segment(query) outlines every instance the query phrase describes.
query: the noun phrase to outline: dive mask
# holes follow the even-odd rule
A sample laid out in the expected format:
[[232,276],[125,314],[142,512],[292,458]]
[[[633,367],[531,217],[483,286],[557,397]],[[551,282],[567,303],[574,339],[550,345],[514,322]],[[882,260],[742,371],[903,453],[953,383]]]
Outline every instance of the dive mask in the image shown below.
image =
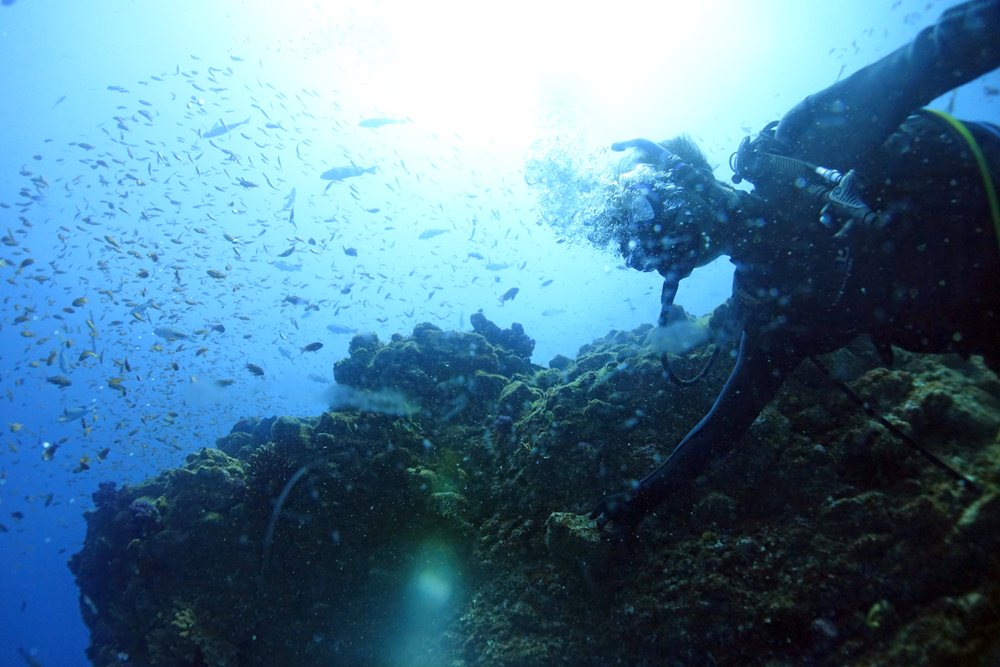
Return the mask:
[[697,202],[688,201],[683,195],[683,188],[670,188],[676,194],[667,201],[648,183],[636,183],[628,186],[627,197],[628,233],[621,242],[620,250],[627,266],[645,272],[656,270],[666,278],[678,281],[688,276],[696,268],[702,242],[700,230],[693,220],[699,209]]

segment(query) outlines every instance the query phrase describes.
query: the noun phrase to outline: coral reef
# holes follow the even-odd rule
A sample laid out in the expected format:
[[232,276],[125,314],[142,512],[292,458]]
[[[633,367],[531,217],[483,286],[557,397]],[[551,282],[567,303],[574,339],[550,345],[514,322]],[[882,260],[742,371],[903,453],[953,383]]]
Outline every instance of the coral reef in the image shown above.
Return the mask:
[[[187,465],[133,486],[101,483],[83,549],[71,559],[91,637],[88,655],[94,664],[177,665],[664,665],[992,665],[1000,656],[1000,494],[1000,381],[976,359],[896,353],[894,367],[884,368],[867,338],[822,358],[829,369],[893,423],[979,483],[979,495],[943,475],[843,396],[811,362],[802,363],[736,449],[643,522],[637,543],[615,544],[585,516],[597,500],[650,471],[709,409],[733,365],[731,342],[702,383],[681,389],[664,377],[659,354],[648,346],[653,326],[611,333],[545,369],[526,362],[533,342],[516,326],[504,331],[478,316],[474,333],[445,332],[427,323],[384,344],[374,336],[356,336],[336,371],[337,382],[359,392],[397,391],[420,409],[402,414],[343,408],[312,418],[244,418],[212,447],[189,455]],[[678,374],[692,377],[708,359],[711,345],[673,361]]]

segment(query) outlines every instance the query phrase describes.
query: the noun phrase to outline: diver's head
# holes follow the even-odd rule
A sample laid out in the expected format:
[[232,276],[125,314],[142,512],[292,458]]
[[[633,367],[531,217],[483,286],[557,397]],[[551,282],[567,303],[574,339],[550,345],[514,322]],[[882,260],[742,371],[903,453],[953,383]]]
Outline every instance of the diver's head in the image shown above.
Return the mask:
[[690,275],[693,269],[708,263],[723,254],[723,238],[733,190],[716,183],[707,159],[690,138],[682,136],[657,144],[641,138],[614,144],[612,150],[636,149],[622,165],[630,164],[634,167],[618,179],[622,192],[620,200],[619,225],[616,236],[621,254],[628,266],[644,271],[656,270],[668,281],[676,282]]
[[624,219],[617,235],[619,250],[627,266],[643,271],[658,271],[666,280],[677,282],[686,277],[696,268],[707,264],[722,254],[719,213],[711,207],[695,189],[677,184],[667,173],[643,165],[622,177],[623,194],[622,201]]
[[644,138],[615,143],[611,148],[617,152],[633,148],[592,194],[590,206],[579,209],[574,219],[586,226],[588,239],[600,248],[613,247],[630,267],[643,271],[657,271],[669,282],[677,283],[698,267],[706,264],[723,254],[737,237],[733,232],[737,227],[730,223],[730,217],[739,203],[739,197],[734,189],[720,184],[715,180],[707,160],[690,139],[682,137],[657,144]]

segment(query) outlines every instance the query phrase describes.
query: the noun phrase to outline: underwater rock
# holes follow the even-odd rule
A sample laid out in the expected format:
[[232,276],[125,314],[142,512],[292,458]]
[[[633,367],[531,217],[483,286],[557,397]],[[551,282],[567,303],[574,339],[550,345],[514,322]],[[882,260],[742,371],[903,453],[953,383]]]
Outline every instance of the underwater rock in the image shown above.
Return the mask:
[[139,499],[131,503],[128,510],[131,516],[131,525],[135,530],[143,535],[156,529],[159,523],[159,513],[154,504],[148,501]]
[[503,388],[498,399],[498,410],[505,414],[509,415],[515,420],[525,411],[530,408],[531,404],[543,396],[541,391],[521,381],[512,381]]
[[96,508],[100,509],[106,507],[113,507],[117,499],[118,494],[116,482],[112,481],[101,481],[98,486],[98,490],[92,493],[92,499]]
[[307,446],[309,429],[296,418],[285,416],[281,416],[271,425],[270,441],[274,443],[276,447],[284,451],[297,453],[305,450]]
[[[337,381],[357,391],[403,390],[422,406],[418,412],[392,414],[348,406],[311,418],[243,419],[212,448],[189,455],[186,465],[135,485],[100,485],[82,550],[69,563],[85,600],[80,609],[92,635],[88,656],[99,667],[117,665],[120,652],[136,665],[384,664],[387,639],[409,629],[414,601],[433,593],[441,629],[420,638],[420,663],[458,666],[660,664],[668,653],[680,664],[749,665],[808,664],[820,667],[985,664],[1000,651],[996,633],[1000,584],[994,554],[1000,551],[1000,442],[1000,381],[978,361],[896,352],[895,366],[886,369],[866,338],[822,358],[827,367],[881,414],[984,487],[979,497],[915,456],[904,443],[848,400],[807,360],[795,371],[735,449],[684,485],[639,528],[635,544],[618,543],[586,516],[602,494],[623,489],[652,470],[711,407],[732,367],[735,341],[728,341],[702,383],[681,388],[664,377],[659,351],[648,344],[652,325],[608,333],[549,370],[526,364],[527,342],[491,340],[500,328],[476,317],[483,333],[446,332],[426,323],[383,344],[376,336],[355,336],[350,357],[337,363]],[[691,378],[706,364],[711,344],[671,359],[678,376]],[[707,326],[721,326],[717,310]]]
[[560,562],[583,568],[599,566],[607,561],[614,547],[611,541],[606,540],[594,522],[585,516],[568,513],[553,512],[545,522],[545,545],[554,559]]
[[512,432],[514,424],[514,419],[508,415],[500,415],[495,420],[493,425],[497,432],[502,435],[506,435]]
[[357,335],[351,345],[349,357],[335,363],[334,374],[337,384],[364,391],[377,392],[390,390],[423,409],[427,416],[446,421],[454,419],[465,422],[480,420],[492,407],[506,384],[516,374],[533,372],[538,368],[500,344],[512,344],[519,355],[527,348],[523,330],[501,330],[484,319],[495,340],[494,344],[478,333],[444,331],[429,322],[416,325],[410,337],[394,335],[389,344],[381,344],[377,340],[361,341]]
[[549,361],[549,368],[559,370],[564,370],[570,366],[573,362],[573,360],[561,354],[558,354]]
[[512,323],[511,328],[502,330],[495,324],[487,319],[481,310],[470,315],[470,322],[474,331],[496,347],[502,348],[518,358],[527,361],[533,352],[535,341],[526,335],[522,326],[518,323]]
[[259,419],[252,417],[247,417],[239,421],[231,428],[230,433],[216,440],[215,447],[230,456],[248,462],[252,454],[256,449],[267,442],[271,434],[271,429],[277,417]]

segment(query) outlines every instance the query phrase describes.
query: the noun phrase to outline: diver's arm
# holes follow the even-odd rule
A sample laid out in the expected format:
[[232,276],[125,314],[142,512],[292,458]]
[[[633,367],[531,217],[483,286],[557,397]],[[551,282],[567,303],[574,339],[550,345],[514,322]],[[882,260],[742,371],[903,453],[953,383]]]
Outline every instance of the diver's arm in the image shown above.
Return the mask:
[[882,144],[911,113],[943,94],[1000,66],[1000,0],[975,0],[947,9],[936,23],[923,29],[912,42],[818,93],[808,97],[784,115],[777,128],[777,138],[787,143],[791,149],[789,156],[823,166],[847,171],[867,152]]
[[[664,463],[638,483],[634,489],[607,497],[600,502],[590,515],[601,527],[613,520],[617,531],[630,531],[674,491],[699,476],[712,461],[728,452],[736,445],[780,387],[787,373],[800,361],[788,355],[765,353],[750,334],[744,334],[736,366],[711,410],[687,435]],[[771,345],[772,353],[782,346]]]

